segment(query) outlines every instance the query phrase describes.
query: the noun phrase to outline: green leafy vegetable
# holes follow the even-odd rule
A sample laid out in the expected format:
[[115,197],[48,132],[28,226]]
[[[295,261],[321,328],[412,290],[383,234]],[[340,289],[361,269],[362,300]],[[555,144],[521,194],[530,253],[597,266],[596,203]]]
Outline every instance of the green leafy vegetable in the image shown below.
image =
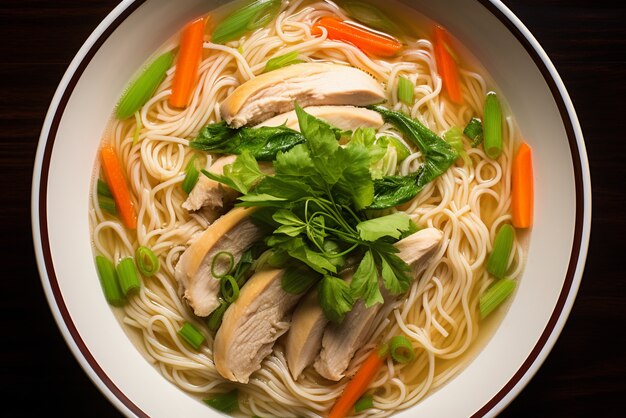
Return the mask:
[[204,402],[211,407],[219,411],[226,413],[231,413],[237,410],[239,406],[238,399],[238,392],[236,388],[232,390],[222,394],[217,395],[213,398],[203,399],[203,403]]
[[218,123],[207,124],[200,132],[197,138],[190,142],[190,147],[207,152],[221,154],[241,154],[247,150],[257,161],[273,161],[279,151],[286,151],[298,144],[303,143],[306,139],[299,132],[284,126],[251,128],[245,127],[234,129],[230,127],[223,121]]
[[516,282],[510,279],[500,279],[490,286],[484,294],[480,297],[479,308],[481,314],[481,318],[485,318],[502,303],[503,303],[514,290],[516,286]]
[[[424,155],[423,169],[415,177],[414,196],[422,190],[424,186],[445,172],[455,161],[458,157],[458,152],[432,131],[418,121],[396,112],[377,105],[368,107],[380,113],[385,121],[392,124],[419,148]],[[393,197],[401,197],[407,201],[406,196],[398,196],[398,188],[402,185],[404,194],[408,191],[406,182],[394,179],[388,184],[380,184],[381,188],[377,193],[377,199],[370,207],[376,209],[383,209],[391,206],[385,206],[394,201]]]
[[415,86],[410,80],[403,76],[400,76],[398,80],[397,92],[399,100],[409,106],[413,105],[414,97],[414,90]]
[[212,42],[219,44],[223,44],[227,42],[238,38],[248,32],[266,25],[274,18],[279,9],[281,0],[256,0],[246,6],[240,8],[220,22],[215,28],[212,35]]
[[363,298],[366,307],[370,307],[375,304],[384,302],[382,295],[379,288],[378,279],[378,273],[372,251],[368,250],[365,254],[356,271],[351,281],[350,286],[353,295]]
[[406,214],[402,212],[398,212],[393,214],[363,221],[357,224],[356,228],[359,233],[361,239],[368,241],[375,241],[383,237],[388,236],[398,239],[401,235],[402,232],[408,230],[410,221],[410,217]]
[[171,66],[175,55],[171,52],[166,52],[158,57],[147,66],[143,71],[129,86],[123,94],[116,107],[116,117],[121,120],[125,119],[131,116],[138,110],[151,98],[158,87],[165,77],[167,71]]
[[478,118],[472,117],[466,126],[463,132],[467,137],[471,139],[471,146],[476,147],[483,142],[483,130],[482,121]]
[[221,182],[243,194],[247,193],[250,188],[266,176],[261,171],[257,162],[254,158],[248,151],[244,151],[233,163],[223,167],[223,174],[215,174],[203,169],[201,173],[213,180]]
[[297,51],[293,51],[288,53],[275,57],[267,61],[264,72],[268,72],[291,65],[304,62],[304,60],[298,58],[300,53]]
[[303,266],[289,266],[286,270],[281,279],[281,286],[284,291],[291,294],[301,294],[307,291],[316,283],[321,279],[321,275],[310,269]]
[[380,137],[379,136],[377,143],[383,147],[386,147],[390,145],[394,147],[396,151],[398,160],[400,162],[407,158],[412,152],[398,139],[392,136],[385,135]]
[[318,286],[318,292],[319,302],[326,316],[331,322],[338,323],[342,322],[346,313],[350,312],[355,302],[350,290],[350,286],[343,280],[339,278],[331,276],[324,276]]
[[375,179],[374,184],[375,196],[373,202],[370,206],[371,209],[384,209],[397,206],[408,201],[417,195],[423,187],[419,184],[426,184],[422,180],[425,170],[423,165],[415,172],[406,176],[385,176],[380,179]]
[[502,151],[502,125],[503,123],[501,105],[496,93],[491,91],[492,92],[487,93],[484,106],[484,144],[483,144],[485,152],[491,159],[495,159],[499,157]]

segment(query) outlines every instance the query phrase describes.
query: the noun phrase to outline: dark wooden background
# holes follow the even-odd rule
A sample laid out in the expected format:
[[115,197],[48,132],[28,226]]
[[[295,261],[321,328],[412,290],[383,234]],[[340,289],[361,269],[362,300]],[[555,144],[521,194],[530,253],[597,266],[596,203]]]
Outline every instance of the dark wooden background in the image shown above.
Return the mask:
[[[503,0],[535,35],[553,61],[571,95],[584,131],[591,169],[593,192],[593,217],[590,249],[582,284],[571,315],[556,345],[541,369],[523,391],[500,416],[506,417],[626,417],[623,404],[626,393],[626,268],[625,264],[626,212],[626,127],[625,121],[626,7],[622,1],[598,0]],[[57,85],[74,55],[94,28],[118,2],[114,0],[67,0],[61,1],[1,0],[0,9],[0,316],[0,416],[30,416],[48,414],[57,416],[116,417],[121,416],[90,381],[70,352],[56,326],[43,293],[34,257],[30,219],[30,196],[32,169],[38,138],[45,114]]]

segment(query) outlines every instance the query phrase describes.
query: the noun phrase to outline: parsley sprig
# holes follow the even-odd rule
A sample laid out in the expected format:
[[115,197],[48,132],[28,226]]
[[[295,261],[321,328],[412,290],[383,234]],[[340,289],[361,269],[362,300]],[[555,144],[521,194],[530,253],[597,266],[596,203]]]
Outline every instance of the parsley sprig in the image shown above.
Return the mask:
[[[272,176],[261,171],[255,157],[245,149],[233,164],[226,168],[223,176],[203,171],[210,178],[223,183],[241,192],[239,206],[259,207],[254,216],[273,227],[273,232],[266,240],[267,245],[277,254],[306,269],[310,274],[289,274],[281,280],[285,291],[304,291],[317,281],[320,304],[329,320],[340,323],[358,299],[362,299],[367,307],[383,302],[381,283],[389,294],[396,295],[407,291],[410,281],[409,266],[397,256],[393,243],[414,226],[406,213],[399,212],[368,220],[366,210],[374,200],[374,181],[370,172],[371,156],[367,147],[360,141],[353,141],[344,147],[340,146],[332,128],[296,106],[300,130],[306,140],[285,152],[278,152],[274,164],[275,172]],[[350,283],[340,278],[340,273],[350,260],[356,260],[356,270]]]

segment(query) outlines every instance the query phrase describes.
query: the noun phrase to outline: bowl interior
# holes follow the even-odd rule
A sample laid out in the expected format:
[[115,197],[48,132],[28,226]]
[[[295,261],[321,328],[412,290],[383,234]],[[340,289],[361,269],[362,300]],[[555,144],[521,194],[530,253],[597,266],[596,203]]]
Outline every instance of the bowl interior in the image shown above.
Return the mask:
[[[65,76],[54,99],[42,133],[33,185],[33,217],[35,238],[43,284],[62,332],[87,373],[109,398],[124,412],[152,416],[177,416],[182,409],[188,417],[221,416],[170,383],[148,362],[131,342],[103,298],[94,265],[88,222],[89,187],[100,138],[116,101],[127,82],[146,59],[190,19],[218,6],[222,2],[148,0],[123,3],[100,25],[81,50]],[[521,129],[523,137],[533,148],[535,187],[535,223],[529,243],[526,268],[515,296],[506,314],[485,346],[458,376],[414,407],[397,416],[470,416],[478,411],[493,414],[503,407],[534,373],[553,343],[573,301],[582,270],[588,234],[588,177],[582,139],[573,114],[562,113],[571,105],[559,83],[551,80],[549,68],[540,62],[541,54],[527,50],[534,42],[518,40],[520,29],[512,30],[516,19],[500,6],[487,1],[465,0],[415,1],[405,3],[446,26],[471,52],[489,72],[504,95]]]

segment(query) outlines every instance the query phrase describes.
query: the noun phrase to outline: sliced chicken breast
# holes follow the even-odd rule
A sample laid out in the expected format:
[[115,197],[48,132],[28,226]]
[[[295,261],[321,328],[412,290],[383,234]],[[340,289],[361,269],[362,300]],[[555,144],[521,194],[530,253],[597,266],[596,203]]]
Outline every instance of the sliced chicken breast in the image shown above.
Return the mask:
[[[341,324],[330,324],[324,332],[322,339],[322,348],[319,356],[313,365],[320,375],[330,380],[337,381],[344,377],[344,373],[357,350],[366,342],[377,325],[373,321],[383,304],[377,304],[367,309],[360,299],[345,317]],[[443,237],[443,233],[435,228],[425,228],[397,242],[395,246],[401,250],[397,255],[411,266],[415,277],[425,268],[433,255],[437,252]],[[386,303],[394,299],[381,289]]]
[[[308,113],[322,120],[339,129],[353,131],[360,127],[368,127],[376,129],[380,128],[384,123],[380,113],[364,108],[352,106],[310,106],[303,109]],[[299,131],[299,124],[295,110],[272,117],[264,121],[255,127],[270,126],[279,126],[284,124],[287,127]]]
[[239,260],[243,252],[255,242],[262,238],[262,233],[259,227],[255,225],[249,217],[253,210],[248,208],[235,208],[215,221],[189,246],[181,256],[176,266],[175,276],[184,289],[183,296],[192,308],[195,314],[202,317],[207,316],[219,306],[218,298],[221,281],[213,276],[212,270],[222,271],[228,268],[228,260],[220,256],[213,267],[214,257],[221,251],[232,253],[235,265]]
[[253,275],[243,287],[237,300],[229,306],[224,315],[222,323],[215,337],[213,349],[215,366],[218,372],[226,379],[237,382],[247,383],[251,374],[260,368],[262,360],[271,353],[275,341],[289,329],[291,311],[302,295],[296,295],[285,292],[281,286],[281,278],[286,270],[280,269],[274,269],[259,272]]
[[292,319],[292,326],[287,336],[286,345],[286,359],[291,374],[294,380],[297,380],[299,376],[308,365],[312,364],[319,353],[322,345],[322,337],[328,321],[318,301],[318,294],[316,290],[311,290],[306,296],[298,305],[293,314]]
[[[203,207],[207,207],[216,210],[220,210],[231,205],[238,196],[238,192],[229,187],[210,179],[202,174],[198,178],[198,180],[182,207],[190,211],[196,211]],[[236,155],[228,155],[217,159],[209,168],[208,171],[215,174],[222,174],[225,166],[233,163],[237,157]]]
[[383,86],[367,73],[353,67],[327,63],[300,63],[262,74],[244,83],[235,89],[232,94],[223,101],[220,108],[222,119],[234,128],[257,124],[277,114],[283,113],[294,109],[294,103],[298,102],[301,107],[320,105],[346,105],[363,106],[382,102],[385,98]]

